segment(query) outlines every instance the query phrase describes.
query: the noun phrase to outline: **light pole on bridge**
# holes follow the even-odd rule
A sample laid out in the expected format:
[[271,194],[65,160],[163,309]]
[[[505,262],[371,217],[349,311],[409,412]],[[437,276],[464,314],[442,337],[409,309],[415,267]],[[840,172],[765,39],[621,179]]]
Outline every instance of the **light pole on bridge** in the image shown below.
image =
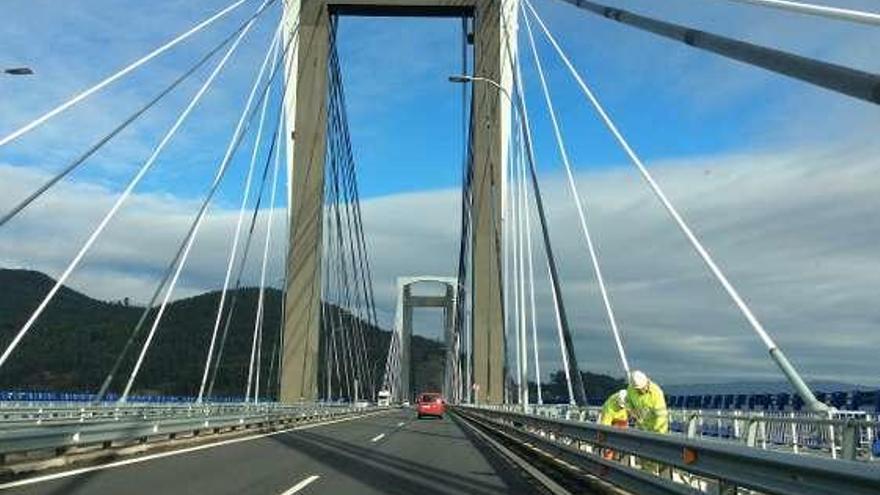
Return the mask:
[[[567,359],[566,370],[571,384],[570,397],[577,405],[587,405],[585,392],[569,327],[557,268],[550,239],[542,197],[538,181],[530,133],[527,125],[525,112],[520,100],[514,99],[508,90],[500,83],[492,79],[480,76],[458,75],[453,75],[448,78],[451,83],[472,83],[477,82],[489,84],[497,89],[510,101],[511,105],[518,115],[526,152],[536,208],[540,222],[544,247],[547,258],[557,315],[564,345],[564,355]],[[527,391],[527,381],[524,385]]]

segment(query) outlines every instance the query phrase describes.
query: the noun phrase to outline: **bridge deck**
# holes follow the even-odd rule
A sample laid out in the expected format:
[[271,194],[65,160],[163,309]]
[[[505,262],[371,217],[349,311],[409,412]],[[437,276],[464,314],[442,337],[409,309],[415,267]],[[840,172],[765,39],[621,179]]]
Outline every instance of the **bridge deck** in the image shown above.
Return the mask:
[[504,460],[498,457],[449,418],[416,420],[414,410],[401,410],[308,429],[289,432],[80,474],[0,491],[12,494],[123,494],[184,493],[239,494],[246,493],[281,494],[313,476],[320,476],[296,493],[321,494],[473,494],[532,493],[535,489]]

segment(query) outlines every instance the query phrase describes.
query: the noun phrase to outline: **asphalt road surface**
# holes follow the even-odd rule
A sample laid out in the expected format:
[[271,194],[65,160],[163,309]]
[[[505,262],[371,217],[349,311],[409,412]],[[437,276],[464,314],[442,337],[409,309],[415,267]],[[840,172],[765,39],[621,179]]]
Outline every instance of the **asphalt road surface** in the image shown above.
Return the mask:
[[199,450],[110,467],[106,467],[17,487],[0,488],[0,495],[11,494],[127,494],[321,494],[346,495],[395,494],[419,495],[460,494],[483,495],[512,493],[519,494],[535,493],[536,489],[513,467],[448,415],[442,419],[416,419],[414,410],[397,410],[308,429],[286,432]]

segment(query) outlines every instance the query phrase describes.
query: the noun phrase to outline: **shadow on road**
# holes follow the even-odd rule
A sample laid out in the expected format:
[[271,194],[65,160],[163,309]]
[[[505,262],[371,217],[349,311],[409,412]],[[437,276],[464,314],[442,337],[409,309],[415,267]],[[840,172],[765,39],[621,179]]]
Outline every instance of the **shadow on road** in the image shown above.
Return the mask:
[[[431,495],[454,494],[485,495],[515,493],[527,493],[508,486],[485,482],[486,473],[476,473],[467,469],[466,465],[459,471],[451,471],[440,469],[435,466],[417,463],[407,459],[362,446],[338,440],[310,432],[299,432],[289,435],[277,435],[270,438],[343,473],[353,479],[382,493]],[[508,481],[502,477],[503,483]]]

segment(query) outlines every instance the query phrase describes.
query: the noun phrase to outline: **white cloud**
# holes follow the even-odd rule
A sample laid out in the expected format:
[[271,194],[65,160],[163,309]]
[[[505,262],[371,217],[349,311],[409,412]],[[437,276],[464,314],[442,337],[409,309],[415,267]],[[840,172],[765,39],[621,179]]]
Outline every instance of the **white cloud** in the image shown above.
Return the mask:
[[[651,165],[674,200],[792,360],[812,377],[877,383],[875,364],[880,322],[877,247],[880,236],[876,143],[840,140],[855,129],[876,129],[880,120],[875,107],[782,79],[677,44],[667,43],[561,4],[542,2],[538,8],[626,130],[648,121],[672,127],[697,120],[710,134],[681,137],[684,141],[736,134],[742,154],[678,159]],[[621,167],[579,176],[618,315],[633,362],[665,380],[703,382],[726,378],[777,376],[759,342],[633,173]],[[0,127],[8,130],[129,61],[226,3],[164,0],[121,10],[110,0],[86,8],[74,2],[62,9],[57,2],[14,0],[0,7],[0,13],[21,21],[0,25],[1,57],[37,69],[37,78],[2,80]],[[143,189],[169,193],[136,193],[71,280],[72,285],[102,299],[147,298],[193,217],[199,192],[207,186],[206,155],[219,153],[267,36],[265,25],[233,63],[217,91],[207,96],[196,134],[186,133],[159,171],[163,175]],[[0,232],[0,265],[35,268],[57,276],[111,203],[120,181],[147,154],[150,144],[193,88],[192,84],[89,164],[91,171],[61,185]],[[381,315],[390,322],[395,277],[418,273],[455,274],[460,220],[457,189],[374,198],[363,205]],[[29,167],[0,166],[0,209],[6,209],[38,185],[65,158],[108,129],[239,21],[239,16],[181,53],[160,61],[129,85],[111,90],[3,152],[5,161]],[[831,23],[719,2],[694,9],[692,1],[648,2],[618,2],[623,7],[874,72],[880,67],[871,49],[878,33],[842,23]],[[437,59],[422,55],[441,49],[439,38],[415,45],[415,32],[373,26],[355,37],[345,77],[366,83],[351,86],[353,121],[382,122],[376,102],[390,86],[393,105],[411,102],[397,91],[434,71]],[[616,372],[615,355],[565,188],[557,176],[545,175],[549,216],[583,368]],[[235,202],[221,192],[220,206],[210,211],[177,294],[183,296],[219,287],[237,212],[224,205]],[[541,278],[539,302],[545,372],[558,364],[547,283]],[[545,51],[550,77],[568,85],[557,93],[562,113],[583,120],[582,98]],[[370,77],[386,54],[376,46],[388,48],[388,59],[404,61],[379,88]],[[271,267],[276,281],[281,271],[283,222],[279,214]],[[362,125],[352,133],[375,148],[384,145]],[[250,263],[246,282],[256,282],[256,263]],[[259,228],[253,252],[259,253],[263,228]],[[755,153],[756,146],[785,151]],[[131,19],[151,19],[132,28]],[[814,145],[836,141],[836,147]]]
[[[876,256],[880,227],[876,213],[880,184],[874,177],[879,163],[875,150],[818,149],[753,155],[714,156],[652,165],[656,176],[779,344],[808,377],[842,379],[875,385],[874,353],[878,347],[880,276]],[[766,378],[777,375],[761,344],[634,173],[623,167],[582,174],[578,178],[631,361],[666,381],[709,381],[735,377]],[[459,221],[459,191],[445,190],[382,197],[365,201],[363,210],[379,305],[384,322],[392,318],[395,277],[417,274],[453,275],[456,271]],[[151,194],[135,195],[71,281],[74,286],[100,298],[117,299],[126,295],[144,301],[190,222],[197,205],[192,201]],[[102,186],[80,182],[64,184],[1,231],[0,258],[5,266],[28,266],[56,276],[113,198]],[[569,197],[560,178],[552,174],[543,177],[552,234],[563,277],[564,291],[583,369],[617,372],[616,358]],[[236,211],[213,209],[200,237],[178,294],[186,295],[220,286]],[[547,281],[539,269],[538,300],[543,367],[546,372],[558,364]],[[0,206],[5,209],[37,184],[42,174],[30,169],[0,166]],[[275,281],[281,275],[282,238],[277,234],[271,266]],[[248,283],[256,282],[256,263],[250,263]],[[277,215],[276,234],[284,232],[282,215]],[[259,227],[254,246],[261,246],[263,227]]]
[[[0,136],[9,133],[132,62],[230,4],[223,0],[210,0],[196,3],[171,0],[124,5],[110,0],[65,3],[17,0],[0,5],[0,17],[12,20],[0,26],[2,64],[31,66],[34,76],[0,79]],[[4,147],[3,160],[37,162],[56,169],[71,158],[71,149],[80,152],[102,137],[156,95],[240,25],[254,10],[259,3],[249,2],[196,35],[85,100],[44,125]],[[228,138],[279,16],[277,4],[265,12],[204,98],[167,152],[181,165],[189,165]],[[92,179],[114,183],[143,161],[219,60],[217,55],[93,157],[89,173]],[[172,180],[183,172],[176,170]]]

